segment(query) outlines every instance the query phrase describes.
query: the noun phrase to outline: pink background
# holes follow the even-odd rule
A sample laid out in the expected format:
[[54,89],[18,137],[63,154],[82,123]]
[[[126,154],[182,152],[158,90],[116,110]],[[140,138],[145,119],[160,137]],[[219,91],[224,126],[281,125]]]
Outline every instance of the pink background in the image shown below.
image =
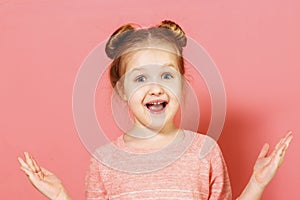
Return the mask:
[[[19,169],[17,158],[24,151],[32,152],[41,165],[56,173],[61,179],[74,199],[84,199],[84,178],[89,162],[89,154],[81,143],[74,126],[72,115],[72,90],[77,71],[86,56],[96,45],[106,39],[117,28],[127,22],[134,22],[146,26],[157,24],[164,19],[170,19],[180,24],[186,33],[203,45],[218,66],[223,78],[227,94],[227,115],[223,133],[218,141],[221,147],[228,166],[234,197],[241,193],[251,173],[254,162],[264,142],[269,142],[272,147],[288,129],[293,130],[295,136],[287,153],[285,162],[276,176],[266,190],[263,199],[279,200],[284,199],[297,199],[300,182],[300,162],[299,158],[300,142],[298,136],[300,129],[299,117],[300,109],[299,59],[300,45],[300,2],[295,0],[289,0],[205,1],[165,1],[157,0],[140,2],[136,0],[125,1],[45,1],[13,0],[0,2],[0,81],[1,101],[0,110],[1,114],[0,125],[1,170],[0,195],[2,199],[46,199],[31,186],[26,177]],[[198,131],[203,131],[208,123],[209,118],[204,118]]]

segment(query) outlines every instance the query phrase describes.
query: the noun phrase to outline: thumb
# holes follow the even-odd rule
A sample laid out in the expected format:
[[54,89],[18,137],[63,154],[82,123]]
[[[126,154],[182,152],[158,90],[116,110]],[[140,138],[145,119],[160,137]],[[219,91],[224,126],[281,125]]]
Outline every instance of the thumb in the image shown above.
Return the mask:
[[258,158],[262,158],[266,156],[269,150],[269,144],[267,143],[265,143],[262,148],[259,154]]

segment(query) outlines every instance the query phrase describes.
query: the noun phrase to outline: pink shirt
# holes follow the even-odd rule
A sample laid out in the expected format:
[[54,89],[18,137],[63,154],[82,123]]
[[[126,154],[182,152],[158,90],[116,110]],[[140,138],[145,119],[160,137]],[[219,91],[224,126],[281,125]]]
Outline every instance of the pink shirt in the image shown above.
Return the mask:
[[[123,200],[155,200],[161,199],[164,200],[168,199],[203,200],[231,200],[232,196],[231,187],[226,165],[220,149],[216,142],[208,136],[188,131],[184,131],[185,136],[193,136],[190,144],[178,159],[166,166],[154,171],[141,173],[134,173],[122,171],[109,167],[92,157],[89,170],[86,176],[86,199],[91,200],[100,199]],[[112,143],[122,150],[136,153],[139,151],[125,145],[122,135]],[[205,145],[209,143],[213,145],[206,154],[200,154],[200,151],[204,149]],[[109,157],[114,155],[107,155]]]

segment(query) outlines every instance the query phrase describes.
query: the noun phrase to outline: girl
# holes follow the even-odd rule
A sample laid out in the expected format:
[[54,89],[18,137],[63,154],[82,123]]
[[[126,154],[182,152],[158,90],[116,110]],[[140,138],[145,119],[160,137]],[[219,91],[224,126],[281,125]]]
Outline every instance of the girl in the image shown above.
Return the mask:
[[[211,199],[232,199],[231,188],[226,165],[219,147],[215,141],[208,136],[181,129],[174,124],[174,117],[179,108],[184,88],[184,77],[185,69],[182,54],[182,50],[186,45],[187,40],[184,32],[175,22],[165,20],[160,25],[143,29],[135,29],[133,25],[129,24],[122,26],[113,33],[106,45],[107,56],[113,60],[110,69],[110,75],[111,83],[121,98],[126,101],[134,119],[133,127],[110,144],[99,148],[91,159],[90,167],[86,177],[86,199]],[[287,148],[292,138],[290,131],[276,146],[273,152],[268,155],[269,146],[265,144],[262,149],[255,164],[253,172],[248,184],[238,199],[243,200],[249,199],[253,200],[260,199],[265,188],[271,180],[282,163]],[[71,199],[61,182],[54,174],[39,166],[32,156],[25,152],[25,160],[18,158],[22,169],[36,188],[50,199]],[[200,158],[199,151],[206,142],[212,144],[208,153]]]

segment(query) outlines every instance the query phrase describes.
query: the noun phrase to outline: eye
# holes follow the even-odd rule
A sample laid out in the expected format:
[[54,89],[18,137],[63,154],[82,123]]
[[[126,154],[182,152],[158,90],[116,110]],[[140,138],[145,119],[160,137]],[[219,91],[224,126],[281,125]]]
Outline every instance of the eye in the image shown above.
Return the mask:
[[137,82],[145,82],[146,81],[146,77],[142,75],[140,76],[139,76],[134,80]]
[[169,73],[163,73],[162,75],[162,79],[169,79],[173,78],[173,75]]

